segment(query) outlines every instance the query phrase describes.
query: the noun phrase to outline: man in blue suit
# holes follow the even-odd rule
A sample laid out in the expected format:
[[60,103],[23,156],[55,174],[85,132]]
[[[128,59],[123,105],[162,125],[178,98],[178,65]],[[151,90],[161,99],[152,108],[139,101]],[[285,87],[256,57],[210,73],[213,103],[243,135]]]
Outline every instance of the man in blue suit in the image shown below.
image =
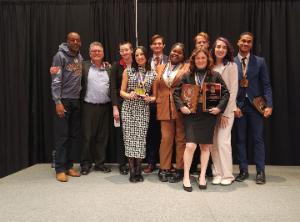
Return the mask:
[[[239,175],[234,179],[240,183],[249,177],[248,171],[247,152],[246,146],[247,142],[247,135],[251,136],[253,141],[254,157],[257,172],[256,179],[256,184],[263,184],[266,182],[265,175],[265,151],[263,135],[263,117],[268,118],[272,113],[272,109],[273,105],[272,100],[272,91],[268,71],[264,58],[256,56],[250,53],[251,49],[252,49],[254,37],[252,33],[248,32],[245,32],[241,34],[237,44],[239,48],[239,53],[235,58],[235,62],[238,66],[239,80],[239,87],[237,99],[237,108],[235,112],[235,121],[236,143],[240,171]],[[261,96],[266,100],[266,107],[264,110],[263,114],[259,113],[253,105],[253,98]]]

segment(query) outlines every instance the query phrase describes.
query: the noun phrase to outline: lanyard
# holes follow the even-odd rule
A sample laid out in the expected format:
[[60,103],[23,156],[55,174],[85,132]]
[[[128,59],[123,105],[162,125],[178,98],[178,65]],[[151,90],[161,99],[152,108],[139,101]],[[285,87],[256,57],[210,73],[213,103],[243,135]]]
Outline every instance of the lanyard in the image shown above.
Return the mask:
[[196,84],[200,86],[200,91],[202,91],[203,86],[205,78],[207,74],[207,72],[204,72],[206,73],[202,76],[201,74],[201,77],[199,73],[198,75],[196,71],[195,76],[195,80]]

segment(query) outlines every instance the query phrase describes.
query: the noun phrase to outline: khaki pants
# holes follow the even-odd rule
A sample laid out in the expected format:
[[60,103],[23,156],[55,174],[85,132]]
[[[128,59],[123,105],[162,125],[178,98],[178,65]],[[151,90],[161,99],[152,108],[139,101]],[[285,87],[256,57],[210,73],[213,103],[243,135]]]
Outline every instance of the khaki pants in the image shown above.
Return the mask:
[[174,139],[175,139],[176,145],[176,169],[183,169],[183,156],[185,148],[185,137],[184,126],[182,117],[180,117],[174,120],[162,120],[161,123],[161,131],[162,137],[160,147],[160,169],[165,170],[171,169],[172,158],[173,148]]

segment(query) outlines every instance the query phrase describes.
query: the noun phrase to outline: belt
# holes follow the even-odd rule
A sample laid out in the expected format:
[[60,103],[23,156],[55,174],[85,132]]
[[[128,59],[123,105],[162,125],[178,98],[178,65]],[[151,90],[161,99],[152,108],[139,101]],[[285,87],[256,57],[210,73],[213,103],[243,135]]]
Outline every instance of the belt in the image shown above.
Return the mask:
[[84,103],[91,105],[100,106],[106,105],[110,103],[111,102],[103,103],[92,103],[84,101]]

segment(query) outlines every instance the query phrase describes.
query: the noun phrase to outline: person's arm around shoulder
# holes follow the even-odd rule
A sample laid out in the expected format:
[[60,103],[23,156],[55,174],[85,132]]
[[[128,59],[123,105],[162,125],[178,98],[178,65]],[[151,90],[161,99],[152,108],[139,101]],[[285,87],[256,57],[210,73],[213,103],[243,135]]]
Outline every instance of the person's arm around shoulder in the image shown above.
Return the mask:
[[57,117],[63,118],[65,115],[66,110],[65,110],[64,106],[61,101],[62,81],[63,69],[64,65],[61,57],[59,51],[53,58],[53,62],[51,67],[50,68],[50,72],[52,79],[51,87],[52,97],[55,103],[56,107],[56,114],[59,116]]

